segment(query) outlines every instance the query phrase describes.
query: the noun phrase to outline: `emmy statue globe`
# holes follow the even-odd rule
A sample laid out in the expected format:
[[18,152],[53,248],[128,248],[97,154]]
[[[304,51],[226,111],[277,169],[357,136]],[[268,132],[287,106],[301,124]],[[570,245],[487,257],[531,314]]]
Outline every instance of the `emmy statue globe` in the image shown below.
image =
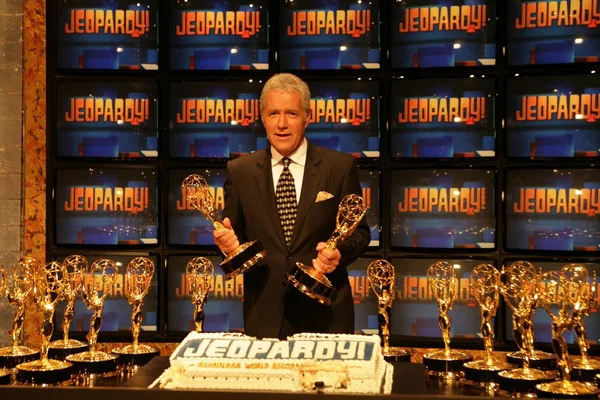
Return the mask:
[[98,259],[92,265],[88,277],[89,283],[83,286],[82,295],[83,300],[88,309],[92,309],[92,315],[90,321],[90,327],[87,337],[89,350],[84,352],[70,355],[65,360],[72,362],[76,371],[76,378],[78,382],[82,382],[84,385],[93,383],[96,379],[114,374],[116,367],[116,356],[97,350],[97,341],[102,322],[102,315],[104,306],[104,302],[109,293],[109,289],[113,287],[117,276],[118,270],[116,263],[108,259]]
[[548,367],[546,363],[550,362],[550,365],[556,365],[556,356],[534,350],[533,317],[540,299],[540,288],[539,277],[534,266],[530,262],[518,261],[501,271],[505,280],[500,285],[500,291],[504,298],[506,303],[513,311],[513,334],[515,342],[520,350],[516,353],[508,353],[507,361],[521,366],[521,368],[499,372],[500,384],[500,390],[515,395],[530,395],[535,392],[535,386],[540,383],[548,382],[556,379],[557,375],[554,371],[535,369],[543,366]]
[[62,297],[66,302],[62,325],[63,339],[51,342],[49,346],[49,358],[60,360],[65,360],[68,355],[79,353],[87,350],[87,344],[80,341],[69,338],[69,331],[74,316],[75,306],[75,301],[81,291],[85,276],[88,270],[88,262],[85,257],[78,255],[70,255],[63,262],[67,275],[65,276]]
[[[326,276],[318,271],[311,265],[306,265],[298,261],[288,274],[288,280],[294,287],[306,295],[322,304],[328,305],[331,304],[331,297],[334,291],[334,287]],[[336,227],[326,244],[328,250],[335,250],[338,242],[344,240],[352,234],[367,211],[367,207],[362,197],[354,194],[351,194],[344,197],[339,204],[336,219]]]
[[194,309],[193,319],[195,326],[195,331],[199,333],[203,332],[203,327],[205,316],[203,308],[206,303],[211,287],[211,282],[214,276],[214,267],[212,263],[208,258],[202,257],[195,257],[189,261],[186,267],[186,280],[189,292],[190,292]]
[[470,292],[480,306],[481,322],[481,333],[483,340],[485,352],[485,357],[480,360],[465,363],[463,367],[465,375],[465,380],[470,384],[489,390],[495,390],[498,385],[498,372],[517,368],[517,366],[495,358],[493,357],[494,337],[494,333],[492,321],[495,316],[499,303],[499,295],[500,273],[493,265],[487,264],[480,264],[473,269],[470,275],[469,284]]
[[388,309],[391,308],[394,299],[395,289],[395,271],[393,266],[386,260],[375,260],[367,267],[367,276],[370,286],[378,300],[378,313],[383,346],[382,351],[385,360],[389,362],[410,362],[411,356],[410,352],[399,348],[389,347],[389,340],[390,333],[389,326],[389,316]]
[[[587,283],[587,273],[584,280],[580,280],[578,275],[580,271],[562,269],[561,272],[551,271],[542,275],[541,280],[544,284],[541,297],[541,304],[552,320],[552,341],[553,347],[558,357],[558,364],[561,376],[560,380],[536,385],[536,390],[538,397],[551,398],[597,398],[600,391],[594,383],[571,381],[570,378],[572,367],[564,334],[573,328],[573,320],[572,315],[573,309],[580,307],[581,302],[588,302],[586,287]],[[557,307],[557,312],[553,311],[551,307]],[[571,265],[576,268],[576,265]]]
[[[189,205],[201,212],[213,225],[213,229],[220,229],[224,227],[223,222],[219,217],[214,205],[214,200],[209,189],[207,181],[200,175],[194,174],[186,177],[182,183],[182,193]],[[242,273],[254,265],[266,256],[267,252],[258,240],[254,240],[240,245],[236,249],[226,256],[225,260],[219,265],[226,275],[226,280],[229,280]]]
[[438,304],[439,316],[438,320],[441,331],[444,344],[444,350],[428,353],[423,356],[423,363],[426,368],[426,377],[441,378],[444,380],[462,380],[465,374],[462,372],[463,364],[472,360],[472,356],[466,353],[450,349],[450,331],[451,325],[450,318],[448,314],[451,309],[456,298],[456,279],[453,265],[444,261],[439,261],[430,266],[427,273],[428,284]]
[[39,352],[28,347],[19,345],[19,341],[25,316],[25,305],[27,298],[33,290],[34,286],[34,274],[44,267],[40,260],[26,255],[13,264],[11,277],[12,284],[8,284],[9,288],[7,292],[7,297],[10,304],[16,306],[16,310],[13,319],[12,327],[9,333],[12,338],[12,346],[6,347],[0,349],[0,368],[13,368],[17,365],[38,358]]
[[146,296],[151,286],[151,282],[155,271],[155,265],[148,257],[137,257],[130,261],[126,269],[125,279],[128,302],[132,305],[132,311],[131,316],[133,343],[129,345],[119,348],[113,350],[112,353],[118,356],[117,364],[127,373],[134,372],[138,367],[144,365],[154,357],[160,354],[158,350],[150,346],[143,344],[139,344],[139,339],[140,329],[143,317],[142,309],[144,297]]
[[[0,265],[0,300],[7,295],[8,291],[8,278],[7,273],[3,266]],[[8,369],[0,367],[0,385],[6,385],[10,384],[11,380],[12,371]]]
[[48,358],[48,354],[50,339],[54,329],[53,321],[56,305],[62,297],[62,293],[67,282],[67,273],[62,263],[50,262],[43,268],[36,271],[34,279],[34,299],[37,310],[43,318],[41,329],[41,342],[40,359],[20,364],[16,368],[16,377],[19,382],[35,384],[55,384],[69,381],[72,364],[68,362]]

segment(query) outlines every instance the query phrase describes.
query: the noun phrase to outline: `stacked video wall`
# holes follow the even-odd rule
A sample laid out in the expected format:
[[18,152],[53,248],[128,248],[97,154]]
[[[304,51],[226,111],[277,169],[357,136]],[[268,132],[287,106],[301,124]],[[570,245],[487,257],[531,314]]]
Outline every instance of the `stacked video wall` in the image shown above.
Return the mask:
[[[196,256],[207,256],[216,266],[206,311],[205,331],[243,331],[243,278],[227,280],[218,267],[222,258],[212,241],[212,225],[182,196],[181,183],[190,173],[205,176],[219,212],[223,210],[226,161],[266,148],[268,142],[261,120],[259,99],[263,84],[274,72],[292,72],[305,79],[311,89],[311,113],[306,138],[317,145],[350,154],[357,158],[372,240],[367,253],[348,268],[355,301],[356,333],[378,333],[377,300],[369,286],[366,269],[373,260],[386,259],[396,268],[396,290],[390,318],[392,338],[400,344],[440,342],[436,302],[427,283],[427,268],[435,261],[446,260],[454,266],[457,278],[457,298],[451,315],[454,344],[480,343],[478,306],[469,289],[470,270],[483,262],[499,268],[518,260],[527,260],[546,271],[574,261],[585,265],[591,272],[600,272],[600,86],[600,3],[592,0],[527,1],[455,0],[66,0],[48,3],[48,259],[62,259],[69,254],[84,254],[90,261],[107,257],[116,260],[120,276],[106,300],[102,337],[126,336],[131,327],[123,277],[128,261],[143,254],[156,263],[156,275],[144,306],[143,339],[179,338],[193,328],[193,309],[185,274],[187,263]],[[511,312],[502,302],[495,323],[499,345],[512,343]],[[89,312],[81,302],[76,308],[72,334],[83,336],[89,327]],[[540,311],[535,320],[538,342],[550,341],[547,315]],[[594,307],[587,326],[600,326],[600,316]],[[589,340],[598,344],[600,333],[590,329]]]

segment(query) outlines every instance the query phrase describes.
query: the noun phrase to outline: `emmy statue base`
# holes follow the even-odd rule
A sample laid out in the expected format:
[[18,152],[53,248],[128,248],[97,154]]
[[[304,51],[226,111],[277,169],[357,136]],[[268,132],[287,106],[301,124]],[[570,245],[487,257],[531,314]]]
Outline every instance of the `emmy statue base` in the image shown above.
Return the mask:
[[331,297],[335,289],[327,277],[317,271],[314,267],[305,265],[297,261],[295,268],[288,274],[288,278],[291,284],[301,292],[320,303],[326,305],[331,304]]
[[13,347],[6,347],[0,349],[0,368],[5,368],[10,369],[15,368],[19,364],[20,364],[38,359],[40,355],[39,351],[34,350],[24,346],[17,346]]
[[554,381],[558,378],[558,373],[553,371],[543,371],[538,369],[528,368],[521,368],[511,370],[498,372],[500,386],[499,389],[511,395],[520,394],[524,394],[531,397],[536,391],[536,385],[543,383]]
[[66,360],[67,356],[74,354],[80,353],[88,350],[88,344],[72,339],[70,339],[65,342],[64,340],[58,340],[54,341],[49,344],[48,352],[48,356],[50,359],[61,360]]
[[[555,354],[534,350],[532,354],[529,359],[529,367],[546,371],[551,371],[557,369],[557,358]],[[509,353],[505,356],[508,363],[517,365],[521,369],[523,366],[524,353],[521,350],[516,352]]]
[[572,365],[571,377],[573,381],[594,382],[595,377],[600,373],[600,362],[594,359],[587,358],[585,359],[580,358],[580,359],[573,360]]
[[117,368],[121,371],[135,370],[136,368],[144,365],[150,361],[154,357],[159,355],[159,350],[144,344],[139,344],[137,345],[132,344],[112,350],[113,355],[117,355]]
[[412,352],[403,349],[392,347],[387,348],[382,350],[385,361],[390,363],[397,362],[411,362]]
[[78,380],[88,381],[89,380],[94,380],[103,377],[110,376],[116,373],[116,356],[100,351],[87,351],[67,356],[66,361],[73,363],[74,372]]
[[72,370],[72,364],[68,362],[50,359],[46,359],[44,360],[37,360],[17,365],[16,370],[16,380],[21,383],[26,383],[36,385],[51,385],[64,383],[70,381]]
[[464,374],[462,370],[463,366],[466,362],[472,361],[472,356],[466,353],[454,350],[441,350],[423,355],[423,363],[426,368],[426,376],[450,380],[461,380],[464,378]]
[[226,280],[229,280],[244,272],[266,256],[268,252],[263,247],[261,243],[255,240],[256,241],[247,242],[242,244],[226,256],[225,260],[219,265],[226,276]]
[[536,386],[536,392],[538,397],[545,398],[553,398],[558,399],[562,398],[571,399],[598,399],[598,395],[600,394],[600,390],[593,382],[580,382],[564,380],[560,380],[555,382],[543,383]]
[[503,361],[489,357],[481,360],[468,362],[463,365],[463,369],[465,376],[465,382],[471,386],[474,386],[482,388],[494,388],[499,386],[499,379],[498,374],[499,372],[517,368],[517,366]]
[[0,369],[0,385],[8,385],[11,383],[12,371],[8,369]]

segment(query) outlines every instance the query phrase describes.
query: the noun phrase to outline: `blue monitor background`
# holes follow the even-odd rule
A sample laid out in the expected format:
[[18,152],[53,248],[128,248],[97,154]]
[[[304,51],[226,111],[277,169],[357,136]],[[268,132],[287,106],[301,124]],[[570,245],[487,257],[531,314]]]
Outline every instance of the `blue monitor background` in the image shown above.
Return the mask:
[[[547,312],[540,306],[534,315],[533,324],[535,342],[552,343],[551,320]],[[596,288],[595,305],[592,307],[590,315],[583,319],[587,329],[587,339],[590,344],[597,345],[600,343],[600,315],[598,312],[599,291],[598,282],[596,282]],[[563,267],[573,262],[567,261],[562,262],[554,261],[531,261],[539,270],[541,267],[542,273],[550,271],[559,271]],[[513,310],[507,306],[505,317],[506,336],[507,340],[514,340],[512,326]],[[584,266],[588,270],[590,283],[592,282],[594,271],[596,276],[600,275],[600,265],[597,263],[586,263],[574,262]],[[576,336],[572,330],[563,335],[569,344],[577,343]],[[506,262],[506,266],[508,266],[515,261]],[[554,306],[551,310],[556,313]]]
[[279,30],[280,44],[279,58],[281,70],[305,70],[380,69],[380,47],[379,0],[374,0],[358,2],[354,0],[309,0],[297,1],[280,1],[280,25]]
[[513,65],[583,63],[598,63],[600,54],[600,30],[597,26],[600,22],[600,11],[595,0],[568,1],[541,0],[533,1],[508,0],[507,5],[507,46],[508,64]]
[[[133,259],[140,256],[149,258],[155,264],[155,271],[150,288],[143,301],[142,311],[143,317],[141,325],[141,332],[155,332],[158,326],[157,313],[158,304],[157,285],[157,277],[160,272],[160,266],[158,262],[158,256],[150,254],[124,255],[107,254],[98,255],[85,255],[90,268],[97,259],[110,259],[116,263],[118,270],[117,278],[113,287],[107,290],[108,295],[104,302],[104,307],[102,315],[102,324],[99,336],[102,340],[102,332],[117,331],[131,331],[131,316],[132,306],[127,302],[125,276],[129,262]],[[93,312],[87,308],[80,295],[75,302],[75,312],[70,329],[73,332],[89,332],[90,320]],[[62,324],[66,304],[63,300],[57,307],[55,315],[55,330],[62,332]],[[58,257],[56,261],[61,262],[67,257]],[[85,282],[90,282],[88,277]]]
[[367,276],[367,269],[370,263],[377,259],[372,258],[360,258],[347,267],[354,303],[355,321],[355,326],[354,331],[358,334],[379,334],[379,330],[377,298],[374,294],[370,286]]
[[392,81],[390,127],[390,151],[393,158],[462,158],[495,157],[495,83],[492,79],[444,79],[400,80]]
[[55,239],[57,245],[91,245],[114,246],[156,245],[158,241],[158,185],[157,170],[148,168],[62,168],[57,170],[57,176],[55,192],[56,200],[56,209]]
[[393,169],[391,173],[391,194],[389,206],[391,213],[391,246],[403,248],[487,249],[494,249],[496,245],[495,236],[496,232],[494,195],[495,189],[495,171],[480,169],[443,169],[439,170],[421,169]]
[[532,158],[575,157],[575,158],[598,157],[600,149],[600,78],[597,74],[575,76],[523,77],[509,79],[507,87],[507,114],[506,121],[507,155],[511,157]]
[[371,236],[370,247],[379,247],[381,244],[381,222],[380,218],[381,182],[381,170],[377,169],[359,169],[359,178],[362,191],[362,196],[368,208],[365,217],[370,228]]
[[[390,318],[391,322],[391,334],[404,336],[442,338],[438,322],[439,313],[437,302],[430,289],[427,280],[427,269],[440,259],[409,259],[395,258],[390,261],[395,268],[396,274],[396,296],[391,308]],[[470,293],[469,286],[469,277],[472,270],[475,266],[484,263],[490,263],[489,261],[452,259],[454,260],[444,260],[454,265],[457,282],[457,295],[453,308],[449,313],[451,321],[451,337],[471,339],[480,337],[480,328],[481,322],[479,306]]]
[[185,197],[182,193],[181,184],[186,177],[192,174],[197,174],[202,176],[207,182],[211,190],[211,194],[215,203],[215,209],[221,214],[224,206],[224,193],[223,188],[226,176],[226,168],[199,168],[197,169],[172,169],[169,171],[168,230],[168,244],[176,245],[215,246],[212,234],[214,229],[212,223],[199,211],[194,208],[185,201]]
[[379,110],[380,99],[379,82],[368,80],[338,81],[334,80],[324,81],[306,80],[311,92],[311,112],[310,123],[306,129],[306,137],[311,143],[331,149],[348,153],[358,158],[365,157],[376,158],[380,156],[380,133]]
[[398,2],[391,1],[392,10],[390,55],[392,68],[464,67],[481,66],[494,66],[496,62],[496,18],[495,14],[496,2],[492,0],[405,0]]
[[600,252],[600,222],[598,216],[600,212],[600,171],[596,169],[511,169],[506,172],[506,211],[505,232],[507,249],[516,250],[560,251],[573,252]]
[[[243,315],[243,276],[239,275],[232,280],[226,281],[225,276],[219,266],[223,259],[219,256],[204,256],[213,263],[215,272],[207,302],[204,307],[205,318],[203,327],[205,332],[243,332],[244,328]],[[167,322],[167,330],[188,332],[195,329],[194,318],[194,309],[188,287],[185,282],[186,267],[189,261],[197,256],[172,255],[168,257],[168,278],[167,311],[168,315]]]
[[241,0],[169,0],[170,4],[170,45],[170,68],[174,70],[269,70],[268,0],[255,0],[251,1]]
[[158,70],[158,0],[56,0],[57,7],[56,30],[57,67],[64,69],[132,70]]
[[62,81],[57,84],[57,98],[56,155],[60,157],[103,158],[154,158],[159,156],[158,135],[158,86],[155,81],[89,80],[85,82],[77,81]]
[[246,80],[244,81],[229,81],[173,82],[170,88],[169,113],[169,130],[170,156],[181,158],[229,158],[247,154],[267,146],[266,134],[261,122],[259,101],[262,83],[257,80]]

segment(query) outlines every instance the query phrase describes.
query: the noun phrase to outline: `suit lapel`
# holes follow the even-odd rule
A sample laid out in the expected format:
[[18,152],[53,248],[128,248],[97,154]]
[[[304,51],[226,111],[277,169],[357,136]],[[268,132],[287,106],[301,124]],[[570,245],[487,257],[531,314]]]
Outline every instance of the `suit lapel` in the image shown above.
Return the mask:
[[[257,166],[256,183],[261,197],[262,203],[269,217],[277,235],[284,249],[287,248],[276,205],[276,199],[273,184],[270,150],[263,150],[263,155],[257,161]],[[256,207],[260,207],[258,203]]]

